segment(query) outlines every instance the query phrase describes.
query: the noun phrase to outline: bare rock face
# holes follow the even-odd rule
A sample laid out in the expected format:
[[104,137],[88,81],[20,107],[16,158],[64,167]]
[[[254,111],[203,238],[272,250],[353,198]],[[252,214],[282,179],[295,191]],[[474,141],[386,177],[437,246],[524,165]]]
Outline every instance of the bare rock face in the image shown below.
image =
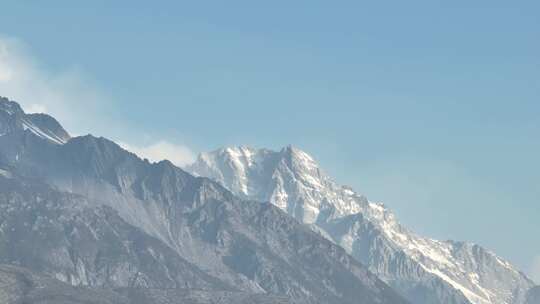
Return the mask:
[[0,176],[0,220],[1,224],[0,263],[10,263],[24,266],[33,270],[46,273],[73,285],[109,287],[186,288],[204,289],[209,288],[233,289],[217,279],[207,275],[191,264],[180,257],[170,248],[158,240],[122,220],[111,207],[95,205],[82,196],[59,192],[41,183],[13,178],[8,179]]
[[[17,123],[11,125],[0,138],[0,263],[15,265],[46,275],[73,286],[81,286],[91,293],[107,288],[112,290],[111,297],[120,297],[116,303],[182,303],[172,299],[189,299],[188,303],[233,303],[369,303],[389,304],[408,303],[404,299],[340,247],[324,238],[273,205],[239,198],[217,183],[202,177],[197,178],[166,161],[153,164],[142,160],[107,139],[90,136],[71,138],[66,142],[51,140],[43,128],[44,123],[33,119],[33,125],[40,128],[41,132],[34,132]],[[16,104],[0,100],[1,126],[10,125],[14,114],[25,117],[24,113],[14,111]],[[50,127],[55,133],[60,137],[59,129]],[[73,303],[95,303],[82,301]]]
[[104,289],[94,290],[87,288],[75,287],[50,277],[38,273],[25,268],[5,264],[0,266],[0,302],[8,304],[74,304],[128,304],[129,302],[124,298],[116,294],[111,290]]
[[179,289],[119,288],[115,289],[107,288],[95,288],[84,286],[74,286],[48,276],[21,267],[2,264],[0,268],[0,302],[8,304],[145,304],[149,303],[158,304],[212,304],[216,303],[229,304],[246,304],[250,303],[271,304],[286,304],[293,303],[284,297],[226,291],[210,291],[187,289]]
[[535,286],[528,291],[526,299],[525,304],[540,304],[540,286]]
[[196,175],[208,177],[220,183],[239,196],[264,201],[268,201],[302,222],[310,225],[317,232],[341,246],[383,280],[407,297],[411,302],[425,304],[432,303],[519,304],[523,302],[527,291],[533,284],[527,277],[497,255],[474,244],[450,241],[440,241],[419,236],[400,224],[393,213],[383,204],[370,201],[347,186],[339,186],[321,170],[313,158],[301,150],[289,146],[277,151],[244,147],[231,147],[201,154],[195,163],[186,169]]

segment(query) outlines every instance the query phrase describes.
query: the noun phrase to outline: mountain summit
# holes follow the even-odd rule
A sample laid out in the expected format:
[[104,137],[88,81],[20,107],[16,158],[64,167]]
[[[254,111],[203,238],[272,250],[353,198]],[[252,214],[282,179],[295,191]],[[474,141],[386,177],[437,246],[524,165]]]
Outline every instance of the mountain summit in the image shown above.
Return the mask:
[[71,138],[67,131],[52,117],[46,114],[40,113],[26,114],[18,103],[9,100],[9,99],[0,96],[0,135],[16,132],[29,132],[41,138],[57,144],[62,144],[66,142]]
[[361,209],[361,205],[365,203],[365,199],[357,196],[350,188],[338,186],[326,175],[321,171],[313,158],[303,151],[292,146],[288,146],[278,151],[273,151],[266,149],[255,149],[243,146],[219,149],[213,152],[200,154],[196,162],[186,169],[197,175],[209,177],[218,181],[235,193],[244,197],[264,201],[269,201],[304,223],[314,224],[321,216],[333,218],[358,213]]
[[402,226],[391,211],[382,204],[370,201],[364,196],[355,192],[349,187],[338,185],[320,169],[314,158],[305,152],[291,146],[275,151],[267,149],[256,149],[242,146],[225,148],[200,154],[196,162],[186,169],[197,175],[209,177],[217,181],[233,192],[243,197],[270,202],[341,246],[386,282],[404,294],[411,302],[425,304],[434,303],[518,304],[523,302],[527,292],[533,285],[531,281],[505,260],[475,244],[450,241],[440,241],[420,236]]

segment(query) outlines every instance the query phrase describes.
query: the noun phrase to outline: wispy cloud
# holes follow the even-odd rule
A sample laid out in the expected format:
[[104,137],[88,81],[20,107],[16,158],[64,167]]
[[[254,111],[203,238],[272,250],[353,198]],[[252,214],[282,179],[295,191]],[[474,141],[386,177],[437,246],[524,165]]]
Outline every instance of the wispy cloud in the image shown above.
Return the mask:
[[[54,72],[44,67],[32,54],[24,42],[15,38],[0,35],[0,95],[18,102],[26,112],[32,113],[36,112],[47,113],[58,119],[71,134],[84,134],[91,133],[95,135],[116,136],[110,132],[116,129],[129,129],[134,137],[140,133],[136,128],[125,127],[121,121],[107,119],[107,107],[114,102],[80,67],[73,66]],[[128,140],[120,140],[120,145],[141,157],[154,161],[168,159],[180,167],[194,161],[194,153],[186,146],[175,144],[165,140],[156,141],[148,145],[138,145],[130,144]],[[124,136],[130,137],[130,133]]]
[[125,149],[136,154],[142,158],[146,158],[154,162],[160,161],[165,159],[170,161],[176,165],[182,167],[195,161],[195,153],[186,146],[175,144],[162,140],[149,145],[143,146],[137,146],[128,144],[123,142],[119,142],[119,145]]
[[18,39],[0,35],[0,96],[4,96],[18,102],[28,112],[46,112],[61,120],[68,130],[80,133],[88,133],[96,124],[95,120],[100,106],[110,101],[105,94],[94,85],[90,78],[85,75],[79,67],[73,66],[52,73],[47,69],[32,55],[25,43]]

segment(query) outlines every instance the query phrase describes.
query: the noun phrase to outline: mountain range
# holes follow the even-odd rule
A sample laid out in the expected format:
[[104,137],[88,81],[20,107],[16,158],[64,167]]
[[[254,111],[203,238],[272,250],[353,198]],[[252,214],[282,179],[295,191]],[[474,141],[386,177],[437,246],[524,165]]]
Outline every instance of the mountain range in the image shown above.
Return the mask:
[[227,303],[409,303],[405,299],[339,246],[323,237],[273,205],[238,197],[218,183],[203,177],[196,177],[166,161],[155,163],[143,160],[109,140],[92,136],[71,137],[54,118],[44,114],[26,114],[18,104],[3,98],[0,102],[0,262],[0,298],[9,303]]
[[0,303],[134,303],[138,304],[163,303],[209,303],[387,304],[416,303],[533,304],[538,302],[538,287],[508,262],[478,245],[462,242],[435,240],[417,235],[400,224],[393,213],[384,205],[369,200],[349,187],[338,185],[322,171],[310,155],[290,145],[278,151],[243,147],[231,147],[201,154],[193,165],[182,169],[165,160],[153,163],[125,150],[111,140],[91,135],[72,137],[56,119],[46,114],[28,114],[15,102],[0,97]]
[[343,248],[359,261],[368,266],[371,271],[414,303],[446,303],[505,304],[523,303],[529,289],[534,286],[533,282],[509,263],[492,252],[472,243],[436,240],[418,235],[400,224],[393,213],[384,204],[371,201],[348,186],[337,185],[319,166],[309,154],[291,146],[275,151],[241,146],[224,148],[211,152],[200,154],[196,162],[186,169],[193,174],[212,178],[239,196],[264,202],[268,201]]

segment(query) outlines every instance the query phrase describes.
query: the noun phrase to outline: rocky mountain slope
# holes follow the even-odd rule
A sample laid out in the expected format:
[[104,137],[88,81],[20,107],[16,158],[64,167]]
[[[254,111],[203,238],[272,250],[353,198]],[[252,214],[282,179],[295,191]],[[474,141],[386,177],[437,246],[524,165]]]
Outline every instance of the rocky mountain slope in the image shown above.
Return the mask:
[[100,288],[123,290],[128,294],[115,291],[113,296],[137,295],[130,303],[161,303],[157,299],[186,294],[199,300],[220,298],[221,303],[233,303],[254,297],[270,303],[282,303],[285,296],[290,303],[407,303],[404,299],[338,246],[315,233],[273,205],[238,198],[219,184],[206,178],[197,178],[167,162],[151,163],[142,160],[107,139],[88,136],[71,138],[52,117],[31,118],[14,102],[0,100],[0,213],[0,263],[18,265],[75,286],[89,287],[91,293]]
[[249,304],[253,303],[266,304],[284,304],[291,302],[285,297],[227,291],[210,291],[191,289],[179,289],[119,288],[93,288],[85,286],[74,286],[48,276],[20,267],[6,264],[0,266],[0,303],[19,304],[144,304],[148,303],[163,304],[225,304],[229,303],[240,304]]
[[540,286],[536,286],[532,288],[531,288],[528,293],[526,299],[525,304],[540,304]]
[[450,241],[440,241],[419,236],[401,225],[391,211],[383,204],[370,201],[349,187],[338,185],[322,171],[312,157],[301,150],[288,146],[279,151],[241,147],[232,147],[201,154],[195,163],[186,169],[192,173],[214,179],[241,197],[270,202],[302,222],[312,225],[313,229],[344,248],[357,259],[366,265],[383,280],[398,290],[414,303],[458,303],[495,304],[522,303],[528,290],[533,284],[528,278],[503,259],[475,244]]

